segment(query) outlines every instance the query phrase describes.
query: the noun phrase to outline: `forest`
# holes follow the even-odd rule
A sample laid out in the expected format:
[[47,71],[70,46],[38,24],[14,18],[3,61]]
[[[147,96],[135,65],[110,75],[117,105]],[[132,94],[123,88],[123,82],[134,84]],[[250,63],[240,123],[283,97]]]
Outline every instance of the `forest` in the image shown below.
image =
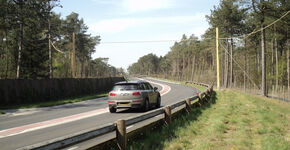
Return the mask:
[[164,56],[157,56],[151,53],[142,57],[128,68],[129,74],[142,74],[169,79],[180,80],[191,80],[208,83],[216,83],[217,78],[216,47],[216,28],[220,29],[218,41],[219,45],[220,77],[220,83],[223,88],[236,88],[251,92],[255,91],[264,96],[270,95],[281,97],[289,97],[290,90],[289,85],[289,61],[290,33],[289,29],[290,25],[290,3],[285,0],[221,0],[219,5],[214,7],[209,15],[205,16],[210,26],[203,35],[199,38],[193,34],[189,36],[183,35],[180,41],[176,42],[170,47],[170,51]]
[[101,42],[101,36],[93,36],[87,32],[88,28],[84,21],[77,13],[73,12],[69,15],[65,17],[61,17],[61,15],[53,12],[53,8],[58,7],[62,7],[59,0],[0,0],[0,79],[32,79],[55,78],[81,78],[104,77],[116,76],[123,72],[123,69],[114,67],[108,64],[108,58],[99,58],[93,59],[92,55],[95,51],[96,46]]

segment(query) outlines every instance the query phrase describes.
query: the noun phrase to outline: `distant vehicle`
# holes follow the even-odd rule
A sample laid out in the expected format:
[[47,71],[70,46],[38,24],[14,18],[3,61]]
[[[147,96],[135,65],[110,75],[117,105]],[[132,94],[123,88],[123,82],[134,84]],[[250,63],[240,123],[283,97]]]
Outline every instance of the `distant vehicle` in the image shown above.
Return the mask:
[[139,80],[137,81],[125,81],[116,83],[113,88],[111,92],[109,92],[108,103],[110,112],[113,113],[117,111],[117,109],[124,108],[140,108],[144,111],[149,111],[150,107],[155,106],[159,109],[161,102],[161,98],[160,93],[156,90],[159,88],[155,87],[153,88],[151,84],[148,82]]

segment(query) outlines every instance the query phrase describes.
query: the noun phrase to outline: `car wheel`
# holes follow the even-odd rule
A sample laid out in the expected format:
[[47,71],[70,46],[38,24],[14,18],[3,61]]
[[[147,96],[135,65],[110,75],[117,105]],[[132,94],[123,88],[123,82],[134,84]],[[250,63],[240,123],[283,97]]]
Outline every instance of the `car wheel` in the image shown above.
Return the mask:
[[158,96],[156,104],[156,108],[160,108],[161,104],[161,98],[162,97]]
[[117,109],[114,107],[110,107],[109,110],[111,113],[115,113]]
[[148,99],[146,99],[143,107],[143,111],[145,112],[149,110],[149,103]]

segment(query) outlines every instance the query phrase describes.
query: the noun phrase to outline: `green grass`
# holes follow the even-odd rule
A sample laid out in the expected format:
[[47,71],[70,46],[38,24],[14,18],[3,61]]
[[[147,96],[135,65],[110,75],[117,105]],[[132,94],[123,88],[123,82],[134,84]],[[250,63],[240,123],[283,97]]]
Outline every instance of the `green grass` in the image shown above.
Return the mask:
[[3,114],[5,114],[5,111],[4,113],[1,109],[0,111],[0,115]]
[[194,108],[192,112],[188,115],[181,115],[174,120],[172,124],[163,126],[150,132],[144,133],[143,137],[129,142],[129,149],[134,150],[148,149],[152,150],[159,149],[173,150],[192,149],[215,149],[244,149],[279,150],[290,150],[290,104],[284,102],[258,96],[246,94],[237,91],[223,90],[215,93],[211,99],[215,104],[209,104],[200,108]]
[[[27,104],[15,105],[0,107],[0,109],[19,109],[32,108],[47,107],[61,105],[70,103],[74,103],[87,100],[103,97],[108,96],[108,93],[99,93],[101,94],[97,94],[85,96],[72,98],[59,100],[51,101],[42,102],[34,103]],[[1,110],[0,113],[1,115]]]

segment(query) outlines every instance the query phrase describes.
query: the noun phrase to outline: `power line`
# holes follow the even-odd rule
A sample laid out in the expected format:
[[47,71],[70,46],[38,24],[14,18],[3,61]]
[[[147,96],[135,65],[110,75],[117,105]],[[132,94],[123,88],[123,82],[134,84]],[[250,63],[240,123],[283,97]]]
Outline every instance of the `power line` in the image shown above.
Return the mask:
[[115,41],[111,42],[100,42],[100,44],[119,44],[134,43],[154,43],[169,42],[174,42],[179,40],[149,40],[147,41],[117,41],[113,42]]
[[265,27],[260,29],[256,31],[254,31],[244,36],[244,38],[246,38],[252,35],[253,34],[254,34],[263,30],[271,26],[279,21],[290,13],[290,9],[288,12],[281,16],[281,17],[270,24],[266,26]]
[[[157,43],[172,42],[176,42],[178,41],[183,42],[187,42],[193,40],[197,40],[195,39],[178,40],[176,39],[170,39],[166,40],[152,40],[136,41],[120,41],[104,42],[100,42],[100,44],[122,44],[139,43]],[[234,37],[218,38],[221,40],[232,39],[243,38],[243,39],[247,38],[252,35],[258,32],[260,32],[260,31],[268,28],[279,21],[283,18],[287,16],[290,12],[290,11],[288,11],[278,19],[273,22],[270,24],[266,26],[265,27],[258,30],[255,30],[248,34],[238,36]],[[202,40],[214,39],[216,38],[202,38]]]
[[[183,40],[173,39],[169,39],[167,40],[152,40],[136,41],[120,41],[104,42],[100,42],[100,44],[120,44],[135,43],[155,43],[170,42],[179,42],[177,41],[183,42],[196,41],[196,39],[189,39]],[[213,39],[211,38],[201,38],[204,39]]]
[[248,74],[240,65],[232,56],[221,43],[220,45],[226,50],[224,51],[228,54],[226,55],[229,55],[234,62],[234,64],[235,62],[238,66],[245,74],[252,83],[252,84],[258,88],[259,89],[260,89],[259,86],[257,86],[253,80],[252,80]]

